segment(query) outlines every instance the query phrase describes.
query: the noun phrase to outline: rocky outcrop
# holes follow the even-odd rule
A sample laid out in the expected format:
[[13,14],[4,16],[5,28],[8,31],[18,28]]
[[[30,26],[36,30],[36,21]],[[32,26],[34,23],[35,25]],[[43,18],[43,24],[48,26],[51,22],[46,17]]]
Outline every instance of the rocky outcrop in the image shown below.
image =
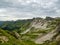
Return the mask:
[[[60,38],[60,36],[57,36],[57,35],[59,31],[58,32],[58,28],[57,26],[55,30],[53,30],[45,35],[41,37],[36,39],[34,42],[38,44],[42,44],[46,41],[53,41],[51,40],[55,38],[57,39],[56,40]],[[57,37],[58,38],[56,38],[56,37]]]
[[0,36],[0,39],[1,43],[8,42],[10,40],[5,36]]
[[14,30],[13,34],[16,39],[21,39],[20,35],[16,32]]
[[[34,19],[31,23],[29,28],[21,33],[21,34],[25,34],[30,31],[31,28],[33,27],[37,29],[37,28],[41,29],[47,29],[48,21],[44,20],[45,19],[41,19],[37,18],[39,19]],[[43,28],[43,27],[44,27],[45,28]]]
[[44,26],[44,30],[46,28],[47,24],[47,22],[43,19],[36,19],[34,20],[33,21],[31,24],[32,27],[38,28],[42,28],[42,30]]

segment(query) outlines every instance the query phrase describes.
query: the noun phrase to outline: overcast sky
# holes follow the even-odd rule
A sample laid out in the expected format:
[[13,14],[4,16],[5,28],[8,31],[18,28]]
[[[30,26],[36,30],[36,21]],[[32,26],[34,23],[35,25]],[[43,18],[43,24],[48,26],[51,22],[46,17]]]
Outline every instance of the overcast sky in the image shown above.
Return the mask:
[[55,17],[59,17],[60,15],[60,0],[0,0],[0,20],[4,20],[2,21],[9,20],[13,20],[22,19],[26,19],[36,17],[44,17],[48,16]]

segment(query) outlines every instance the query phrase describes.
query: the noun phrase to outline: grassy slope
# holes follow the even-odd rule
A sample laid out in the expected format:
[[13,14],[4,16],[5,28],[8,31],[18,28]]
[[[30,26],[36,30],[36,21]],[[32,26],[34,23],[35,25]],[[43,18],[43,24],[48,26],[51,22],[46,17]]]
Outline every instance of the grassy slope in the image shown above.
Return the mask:
[[6,43],[7,42],[3,43],[0,43],[0,45],[34,45],[32,44],[36,45],[34,42],[21,40],[17,39],[12,35],[11,36],[8,32],[7,34],[7,31],[5,31],[1,29],[0,28],[0,33],[2,33],[0,36],[2,35],[8,37],[9,41]]

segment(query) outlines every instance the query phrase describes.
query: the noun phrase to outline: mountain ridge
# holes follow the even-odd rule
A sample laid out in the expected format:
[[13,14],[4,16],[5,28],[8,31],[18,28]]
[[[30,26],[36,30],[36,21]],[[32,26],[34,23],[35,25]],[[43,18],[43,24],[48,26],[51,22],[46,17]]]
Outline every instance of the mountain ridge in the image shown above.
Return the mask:
[[[51,18],[51,17],[46,17],[44,20],[43,18],[33,18],[33,19],[27,19],[27,20],[17,20],[17,21],[4,21],[4,23],[2,23],[2,25],[0,26],[0,38],[1,40],[0,40],[0,43],[1,45],[41,45],[42,44],[42,45],[53,45],[54,44],[54,45],[57,45],[60,44],[59,42],[60,42],[59,38],[60,39],[60,36],[59,35],[60,35],[59,31],[60,32],[60,18]],[[5,37],[5,39],[2,38]],[[14,41],[16,42],[14,43]],[[5,39],[7,39],[5,40]],[[58,28],[57,28],[58,27]],[[7,40],[7,41],[6,40]],[[12,41],[12,42],[11,42]],[[11,43],[11,44],[10,44]]]

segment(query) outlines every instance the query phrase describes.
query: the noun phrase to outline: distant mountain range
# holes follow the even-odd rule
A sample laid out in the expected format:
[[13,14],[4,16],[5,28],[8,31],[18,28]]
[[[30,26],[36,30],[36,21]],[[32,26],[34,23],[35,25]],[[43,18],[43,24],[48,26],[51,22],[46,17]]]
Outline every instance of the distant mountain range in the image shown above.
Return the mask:
[[0,21],[0,27],[4,22],[5,21]]

